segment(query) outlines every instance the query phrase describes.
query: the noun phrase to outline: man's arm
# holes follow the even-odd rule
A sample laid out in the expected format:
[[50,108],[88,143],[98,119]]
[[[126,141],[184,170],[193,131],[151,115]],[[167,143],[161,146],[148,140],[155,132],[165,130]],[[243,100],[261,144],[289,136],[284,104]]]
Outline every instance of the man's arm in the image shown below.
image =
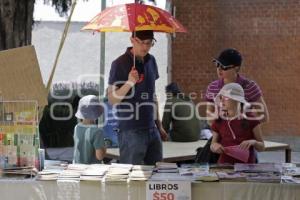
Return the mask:
[[253,130],[254,136],[256,140],[255,145],[254,143],[254,148],[259,151],[264,151],[265,149],[265,147],[262,135],[261,125],[257,125]]
[[262,123],[270,122],[269,121],[269,114],[268,109],[263,97],[262,91],[258,85],[254,81],[250,81],[248,85],[247,83],[243,88],[245,92],[245,96],[249,98],[248,100],[251,105],[250,110],[251,114],[255,116],[257,120],[258,120]]
[[258,100],[257,102],[261,104],[261,106],[254,106],[255,110],[257,107],[257,109],[262,108],[263,110],[261,112],[257,113],[258,116],[263,115],[263,117],[260,121],[261,123],[265,123],[269,122],[269,114],[268,109],[263,97],[261,96]]
[[134,85],[133,83],[127,81],[122,87],[118,88],[117,86],[113,85],[109,85],[107,91],[108,99],[110,104],[113,105],[120,103],[124,98],[129,91]]
[[108,98],[110,104],[113,105],[120,103],[124,98],[126,95],[130,90],[136,83],[138,81],[139,77],[137,70],[135,68],[131,68],[133,69],[129,72],[128,79],[120,88],[114,85],[109,85],[107,92]]
[[267,122],[269,122],[269,114],[268,109],[264,100],[262,96],[260,97],[259,97],[257,101],[253,102],[250,102],[251,106],[246,108],[246,110],[244,110],[244,114],[249,113],[251,113],[256,121],[257,120],[258,120],[263,124]]

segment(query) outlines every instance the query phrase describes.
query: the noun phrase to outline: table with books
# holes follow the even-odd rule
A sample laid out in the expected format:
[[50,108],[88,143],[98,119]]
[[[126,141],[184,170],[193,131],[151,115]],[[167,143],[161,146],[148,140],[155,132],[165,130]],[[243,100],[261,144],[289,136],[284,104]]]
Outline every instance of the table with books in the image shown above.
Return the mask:
[[174,163],[157,163],[157,166],[142,166],[118,164],[104,165],[90,165],[64,164],[57,167],[50,167],[45,169],[34,178],[30,179],[4,178],[0,179],[0,187],[1,199],[65,199],[124,199],[141,200],[146,199],[147,191],[147,184],[150,182],[179,182],[183,181],[190,184],[190,199],[212,199],[216,200],[249,199],[262,199],[266,200],[283,199],[300,199],[300,167],[292,164],[274,164],[270,163],[262,164],[236,164],[233,169],[232,166],[209,166],[205,164],[185,164],[179,167]]

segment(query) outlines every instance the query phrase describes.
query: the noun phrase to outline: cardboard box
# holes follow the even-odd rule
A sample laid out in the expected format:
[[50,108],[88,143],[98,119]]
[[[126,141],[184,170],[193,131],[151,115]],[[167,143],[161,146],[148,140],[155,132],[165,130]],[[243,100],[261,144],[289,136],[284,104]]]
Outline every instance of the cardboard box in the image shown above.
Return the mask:
[[16,100],[36,100],[39,107],[44,107],[47,103],[47,93],[45,85],[43,83],[41,74],[35,50],[33,46],[26,46],[24,47],[16,48],[3,51],[0,51],[0,94],[1,100],[9,101]]

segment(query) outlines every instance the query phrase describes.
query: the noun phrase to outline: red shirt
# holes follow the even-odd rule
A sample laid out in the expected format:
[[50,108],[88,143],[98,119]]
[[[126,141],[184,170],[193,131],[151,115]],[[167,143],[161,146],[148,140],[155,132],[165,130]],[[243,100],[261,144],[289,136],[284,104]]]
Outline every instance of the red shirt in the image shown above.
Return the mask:
[[[212,130],[219,134],[219,140],[218,142],[225,147],[229,146],[238,145],[242,142],[246,140],[248,140],[255,139],[254,135],[253,130],[260,122],[257,120],[238,119],[230,120],[224,120],[220,119],[222,120],[217,120],[213,122],[212,126]],[[230,163],[232,164],[237,163],[241,163],[242,161],[233,158],[225,154],[221,154],[218,163]],[[256,159],[256,158],[253,146],[250,149],[250,155],[247,163],[255,163]],[[247,125],[247,128],[243,127],[243,123]],[[230,129],[231,126],[231,131]]]

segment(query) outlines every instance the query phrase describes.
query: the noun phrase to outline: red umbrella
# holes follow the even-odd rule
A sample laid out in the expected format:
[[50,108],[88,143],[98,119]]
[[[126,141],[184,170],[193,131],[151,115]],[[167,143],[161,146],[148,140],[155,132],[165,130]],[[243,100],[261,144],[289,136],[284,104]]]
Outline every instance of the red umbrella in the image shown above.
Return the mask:
[[[187,32],[181,23],[177,20],[168,12],[157,7],[142,4],[134,3],[128,4],[123,4],[110,7],[107,8],[94,17],[88,24],[84,26],[81,30],[88,30],[100,32],[132,32],[146,30],[151,30],[157,32],[173,33],[176,32]],[[133,60],[135,67],[135,58]],[[133,56],[135,57],[135,52]]]
[[132,3],[130,4],[124,4],[106,8],[106,9],[94,17],[88,24],[84,26],[81,30],[89,30],[101,32],[129,32],[145,30],[152,30],[156,32],[164,32],[168,33],[181,32],[187,32],[181,23],[177,20],[168,12],[157,7],[142,4]]

